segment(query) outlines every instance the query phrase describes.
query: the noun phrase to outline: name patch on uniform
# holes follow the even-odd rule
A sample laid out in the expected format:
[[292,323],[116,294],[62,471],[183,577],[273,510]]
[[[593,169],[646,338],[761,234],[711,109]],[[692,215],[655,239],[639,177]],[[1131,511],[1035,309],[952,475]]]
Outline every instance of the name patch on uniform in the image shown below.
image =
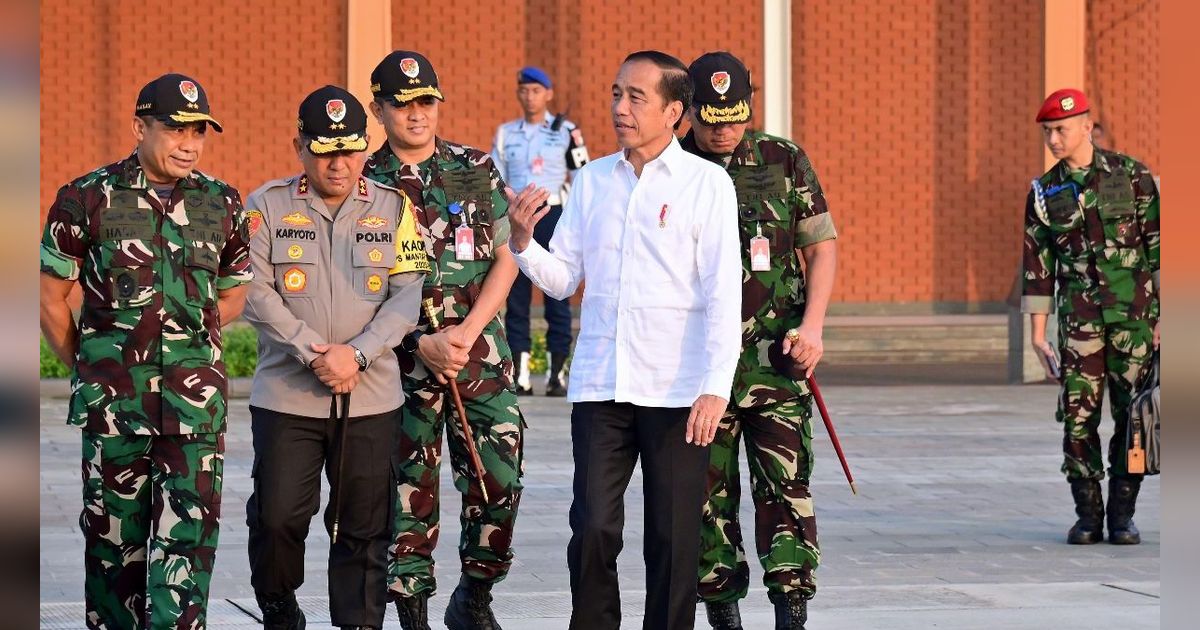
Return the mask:
[[481,167],[443,172],[441,176],[447,200],[462,200],[491,197],[491,183],[490,174]]
[[315,241],[317,237],[316,230],[305,230],[293,228],[276,228],[275,233],[275,239],[304,240]]
[[763,166],[741,167],[735,172],[734,182],[739,204],[743,204],[771,199],[778,199],[784,197],[787,192],[787,182],[783,165],[777,164],[771,164]]
[[393,243],[393,235],[389,232],[355,232],[355,242],[358,243],[364,242],[375,243]]
[[148,239],[153,237],[154,229],[150,218],[149,209],[136,207],[109,207],[104,209],[100,216],[99,229],[100,240]]
[[1100,182],[1098,198],[1099,205],[1103,214],[1125,214],[1133,211],[1132,205],[1134,200],[1134,193],[1131,180],[1124,172],[1117,172],[1107,177],[1103,177]]

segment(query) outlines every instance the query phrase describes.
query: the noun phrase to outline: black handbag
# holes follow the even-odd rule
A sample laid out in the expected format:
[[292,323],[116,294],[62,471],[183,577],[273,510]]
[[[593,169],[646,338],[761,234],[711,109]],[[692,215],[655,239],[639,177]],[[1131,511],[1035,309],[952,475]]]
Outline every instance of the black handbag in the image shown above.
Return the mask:
[[1154,350],[1148,370],[1132,398],[1129,409],[1129,426],[1126,438],[1126,461],[1128,471],[1132,474],[1156,475],[1160,473],[1160,361],[1159,350]]

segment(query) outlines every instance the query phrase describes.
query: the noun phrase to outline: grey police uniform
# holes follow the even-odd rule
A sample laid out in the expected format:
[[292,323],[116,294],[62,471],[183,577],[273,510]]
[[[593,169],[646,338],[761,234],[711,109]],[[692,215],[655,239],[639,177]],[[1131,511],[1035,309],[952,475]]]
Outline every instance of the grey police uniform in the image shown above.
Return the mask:
[[[305,541],[312,516],[320,512],[322,469],[342,496],[325,510],[325,529],[331,533],[337,517],[340,531],[329,550],[329,594],[332,625],[382,627],[386,604],[387,549],[392,539],[390,506],[395,502],[394,460],[398,447],[402,394],[398,361],[392,349],[416,326],[424,276],[405,260],[405,248],[418,251],[420,263],[428,264],[408,199],[400,192],[362,177],[334,216],[302,175],[269,182],[249,196],[252,264],[258,275],[249,292],[244,316],[259,330],[259,359],[250,399],[254,453],[254,490],[246,505],[251,582],[265,618],[292,620],[302,614],[295,605],[294,592],[304,580]],[[350,344],[364,353],[367,363],[350,395],[341,397],[349,408],[350,422],[333,421],[332,394],[308,366],[321,355],[311,349],[311,344]]]
[[361,350],[369,363],[353,393],[354,415],[374,414],[398,409],[403,400],[397,358],[392,350],[417,323],[423,274],[414,272],[388,274],[396,263],[396,229],[407,199],[397,190],[362,177],[335,217],[309,186],[304,175],[269,182],[250,195],[247,202],[252,221],[262,221],[251,241],[251,260],[257,279],[251,286],[244,315],[260,332],[260,355],[249,404],[285,413],[314,417],[326,417],[331,394],[307,365],[319,356],[310,344],[347,343]]

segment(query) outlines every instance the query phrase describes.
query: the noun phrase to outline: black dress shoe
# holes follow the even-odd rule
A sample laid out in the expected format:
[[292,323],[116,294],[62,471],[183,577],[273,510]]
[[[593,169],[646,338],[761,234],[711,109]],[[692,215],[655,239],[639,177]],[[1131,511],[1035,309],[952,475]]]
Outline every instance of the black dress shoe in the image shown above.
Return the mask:
[[263,616],[263,625],[266,630],[304,630],[306,626],[306,619],[296,600],[294,593],[290,593],[283,595],[265,595],[256,593],[256,599]]

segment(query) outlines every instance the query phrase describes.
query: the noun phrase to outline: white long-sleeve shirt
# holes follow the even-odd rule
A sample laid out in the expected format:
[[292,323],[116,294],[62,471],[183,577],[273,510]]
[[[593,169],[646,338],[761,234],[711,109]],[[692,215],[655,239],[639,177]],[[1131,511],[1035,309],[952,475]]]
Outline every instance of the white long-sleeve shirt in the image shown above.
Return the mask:
[[653,407],[688,407],[703,393],[729,399],[740,348],[741,267],[736,192],[723,168],[685,152],[674,139],[665,151],[643,167],[640,179],[621,151],[589,163],[576,173],[571,193],[548,250],[533,242],[515,256],[521,270],[549,296],[565,300],[586,279],[581,314],[581,328],[572,360],[568,396],[571,402],[612,400]]

